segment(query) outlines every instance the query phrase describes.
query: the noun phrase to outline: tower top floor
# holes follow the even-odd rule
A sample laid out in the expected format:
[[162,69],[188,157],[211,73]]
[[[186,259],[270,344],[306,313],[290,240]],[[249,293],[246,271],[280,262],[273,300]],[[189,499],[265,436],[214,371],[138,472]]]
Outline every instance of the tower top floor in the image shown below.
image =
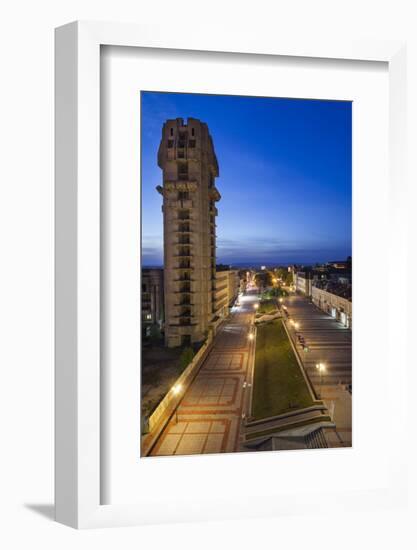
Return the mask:
[[219,176],[219,167],[212,140],[207,124],[197,119],[189,117],[186,122],[181,118],[167,120],[162,127],[162,137],[158,153],[158,164],[160,168],[164,169],[166,165],[173,161],[194,161],[206,165],[213,179]]

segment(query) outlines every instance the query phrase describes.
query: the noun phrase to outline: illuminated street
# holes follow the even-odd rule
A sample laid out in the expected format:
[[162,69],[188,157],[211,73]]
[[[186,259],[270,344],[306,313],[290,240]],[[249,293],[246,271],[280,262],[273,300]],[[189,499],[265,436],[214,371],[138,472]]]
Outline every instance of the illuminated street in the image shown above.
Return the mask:
[[180,405],[163,431],[150,455],[174,455],[232,452],[238,450],[242,415],[245,414],[252,375],[252,354],[253,342],[249,337],[254,314],[254,305],[257,301],[256,291],[250,290],[248,295],[240,298],[240,307],[234,307],[230,316],[216,335],[213,346],[196,377],[182,400]]
[[[290,316],[286,323],[290,333],[296,343],[296,348],[305,368],[306,372],[316,391],[323,399],[336,424],[338,435],[345,445],[350,445],[352,440],[351,428],[352,424],[351,418],[352,398],[346,387],[352,384],[352,332],[340,322],[316,308],[308,299],[302,296],[292,295],[285,300],[285,305]],[[305,352],[298,339],[298,335],[303,337],[309,351]],[[325,365],[322,375],[316,365],[320,364]],[[291,320],[297,323],[297,337]]]

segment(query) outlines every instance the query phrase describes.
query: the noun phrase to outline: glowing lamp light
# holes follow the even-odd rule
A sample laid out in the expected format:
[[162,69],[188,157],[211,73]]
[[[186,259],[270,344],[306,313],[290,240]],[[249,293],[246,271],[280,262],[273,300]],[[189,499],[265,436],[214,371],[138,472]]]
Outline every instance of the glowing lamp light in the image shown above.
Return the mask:
[[327,372],[326,371],[326,365],[323,363],[320,363],[316,364],[316,369],[321,373]]
[[178,395],[180,392],[182,388],[181,384],[177,384],[172,387],[172,391],[174,395]]
[[250,333],[248,336],[248,338],[251,342],[254,338],[254,337],[253,333]]
[[257,302],[255,305],[254,303],[254,308],[255,310],[259,308],[259,304]]

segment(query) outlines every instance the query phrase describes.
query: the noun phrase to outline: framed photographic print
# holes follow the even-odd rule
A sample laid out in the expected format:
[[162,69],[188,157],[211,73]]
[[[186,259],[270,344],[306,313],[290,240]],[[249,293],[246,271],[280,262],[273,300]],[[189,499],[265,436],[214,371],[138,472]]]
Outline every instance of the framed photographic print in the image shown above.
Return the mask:
[[[372,275],[385,255],[392,266],[403,262],[401,200],[405,109],[403,101],[405,72],[404,44],[384,41],[294,42],[266,35],[249,42],[243,32],[214,38],[204,33],[166,36],[154,29],[106,23],[73,23],[56,30],[56,510],[58,521],[77,527],[260,516],[325,509],[329,502],[343,510],[401,502],[405,497],[406,474],[401,474],[404,410],[385,407],[394,389],[399,396],[405,391],[405,360],[392,342],[404,337],[398,314],[394,317],[395,281]],[[385,432],[395,425],[398,446],[381,448]]]

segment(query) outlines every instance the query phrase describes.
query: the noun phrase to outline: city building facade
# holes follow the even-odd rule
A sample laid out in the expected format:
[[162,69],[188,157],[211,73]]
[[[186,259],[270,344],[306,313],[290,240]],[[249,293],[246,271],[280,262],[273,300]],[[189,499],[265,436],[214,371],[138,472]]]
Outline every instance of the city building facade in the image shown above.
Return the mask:
[[239,272],[236,270],[229,270],[225,271],[216,271],[216,286],[215,301],[216,317],[221,318],[227,317],[229,313],[229,309],[237,299],[240,288],[240,281]]
[[182,118],[165,121],[162,130],[162,137],[158,153],[158,164],[163,174],[163,185],[156,188],[163,197],[164,253],[165,340],[165,344],[170,347],[185,345],[204,340],[209,330],[211,321],[216,314],[216,203],[221,197],[215,185],[215,179],[220,173],[212,140],[207,125],[197,119],[189,118],[185,123]]
[[148,337],[151,325],[157,325],[162,330],[164,317],[164,274],[162,268],[142,268],[141,291],[141,301],[142,325],[143,335]]
[[352,303],[351,299],[346,298],[313,285],[312,288],[312,301],[318,308],[327,313],[344,324],[347,328],[352,328]]
[[294,273],[294,281],[295,291],[303,294],[309,297],[312,293],[312,284],[313,278],[311,272],[305,272],[307,271],[301,272],[299,271]]

